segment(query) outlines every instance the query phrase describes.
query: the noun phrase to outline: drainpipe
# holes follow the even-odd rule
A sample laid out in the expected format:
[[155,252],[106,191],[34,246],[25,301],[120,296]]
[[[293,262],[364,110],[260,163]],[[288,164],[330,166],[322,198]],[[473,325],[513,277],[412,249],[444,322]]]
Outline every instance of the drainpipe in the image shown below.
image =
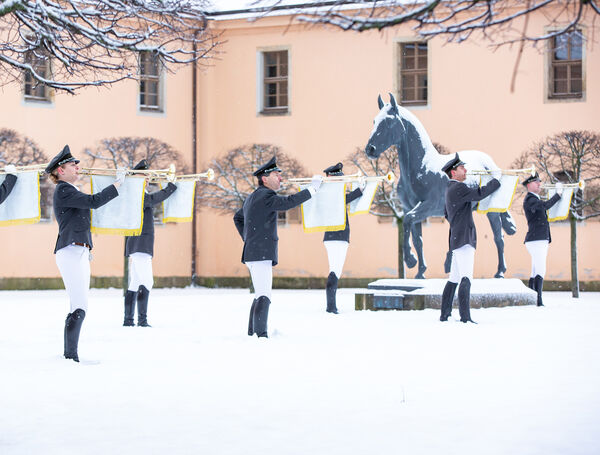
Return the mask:
[[[193,48],[194,62],[192,65],[192,114],[191,118],[192,122],[192,160],[193,172],[194,174],[198,173],[197,162],[197,65],[196,61],[197,53],[196,41],[198,32],[194,32]],[[196,262],[197,252],[197,221],[196,204],[197,189],[196,187],[194,198],[194,212],[192,220],[191,260],[191,285],[195,287],[197,276]]]

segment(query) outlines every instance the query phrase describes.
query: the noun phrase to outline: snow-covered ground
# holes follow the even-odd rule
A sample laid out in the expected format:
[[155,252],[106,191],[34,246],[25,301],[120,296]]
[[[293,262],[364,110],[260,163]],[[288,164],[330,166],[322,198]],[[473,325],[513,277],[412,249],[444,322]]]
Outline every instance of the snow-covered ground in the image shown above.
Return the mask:
[[247,337],[247,316],[252,297],[247,290],[159,289],[151,292],[149,319],[154,328],[122,327],[122,298],[119,290],[91,290],[90,307],[80,338],[80,364],[62,359],[63,327],[68,305],[65,291],[0,291],[0,454],[11,454],[230,454],[259,455],[316,454],[482,454],[597,454],[600,446],[600,293],[584,293],[578,301],[566,293],[545,293],[545,307],[514,307],[473,310],[471,315],[480,324],[440,323],[438,311],[386,312],[354,312],[352,290],[342,289],[338,294],[339,316],[325,313],[324,291],[274,291],[270,317],[271,337],[267,340]]

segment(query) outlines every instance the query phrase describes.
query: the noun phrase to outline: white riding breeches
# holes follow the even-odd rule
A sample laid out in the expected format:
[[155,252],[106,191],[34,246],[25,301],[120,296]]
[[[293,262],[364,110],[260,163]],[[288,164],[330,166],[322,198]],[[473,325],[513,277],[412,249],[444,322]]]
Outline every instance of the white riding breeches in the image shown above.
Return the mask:
[[525,242],[525,245],[528,251],[531,256],[532,263],[531,270],[531,277],[534,279],[536,275],[540,275],[543,279],[545,277],[546,267],[546,261],[549,244],[549,240],[537,240],[533,241]]
[[56,262],[63,280],[64,285],[70,300],[70,312],[72,313],[77,309],[81,309],[87,312],[88,308],[88,295],[90,283],[90,253],[87,247],[76,245],[69,245],[62,248],[56,252]]
[[349,244],[349,242],[337,240],[331,241],[324,241],[325,249],[326,247],[328,257],[329,265],[329,272],[334,272],[338,279],[341,277],[342,272]]
[[467,244],[452,251],[452,258],[449,281],[453,283],[459,283],[463,277],[467,277],[471,282],[473,278],[474,257],[475,249],[471,245]]
[[153,288],[153,283],[152,256],[146,253],[138,252],[130,254],[129,258],[129,281],[128,290],[137,292],[140,286],[144,286],[149,291]]
[[271,301],[272,281],[272,260],[264,260],[262,261],[250,261],[246,262],[246,265],[249,269],[255,293],[255,298],[259,298],[261,296],[265,296]]

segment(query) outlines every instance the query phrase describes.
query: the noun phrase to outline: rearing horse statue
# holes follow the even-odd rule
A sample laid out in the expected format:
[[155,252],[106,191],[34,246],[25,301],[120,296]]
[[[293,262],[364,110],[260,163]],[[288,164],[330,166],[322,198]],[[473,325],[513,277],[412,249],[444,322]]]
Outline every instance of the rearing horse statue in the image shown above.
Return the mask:
[[[400,170],[397,191],[405,213],[403,222],[404,232],[403,252],[406,265],[411,269],[419,262],[418,272],[415,278],[423,278],[427,268],[423,254],[422,229],[421,222],[432,216],[444,216],[445,192],[449,180],[446,174],[440,169],[452,157],[439,154],[433,145],[423,125],[411,112],[397,104],[394,96],[390,93],[390,103],[384,103],[379,95],[378,100],[379,112],[374,121],[374,126],[365,149],[366,155],[373,160],[392,146],[396,146]],[[495,278],[502,278],[506,269],[504,254],[504,245],[503,230],[509,235],[516,233],[516,226],[509,212],[488,212],[487,216],[491,226],[498,254],[498,266]],[[460,151],[460,156],[467,170],[482,169],[496,170],[498,168],[490,156],[480,151]],[[444,271],[449,272],[452,252],[447,251]],[[417,257],[412,254],[410,244],[411,234]],[[478,184],[471,177],[465,183]]]

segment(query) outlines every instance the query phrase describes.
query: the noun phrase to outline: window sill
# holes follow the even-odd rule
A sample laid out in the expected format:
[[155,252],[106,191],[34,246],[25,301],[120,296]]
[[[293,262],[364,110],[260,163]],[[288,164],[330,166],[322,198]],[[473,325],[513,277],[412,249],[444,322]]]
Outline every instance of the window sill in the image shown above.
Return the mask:
[[289,109],[278,109],[276,110],[263,110],[258,112],[258,115],[263,116],[283,116],[290,115],[290,113]]

